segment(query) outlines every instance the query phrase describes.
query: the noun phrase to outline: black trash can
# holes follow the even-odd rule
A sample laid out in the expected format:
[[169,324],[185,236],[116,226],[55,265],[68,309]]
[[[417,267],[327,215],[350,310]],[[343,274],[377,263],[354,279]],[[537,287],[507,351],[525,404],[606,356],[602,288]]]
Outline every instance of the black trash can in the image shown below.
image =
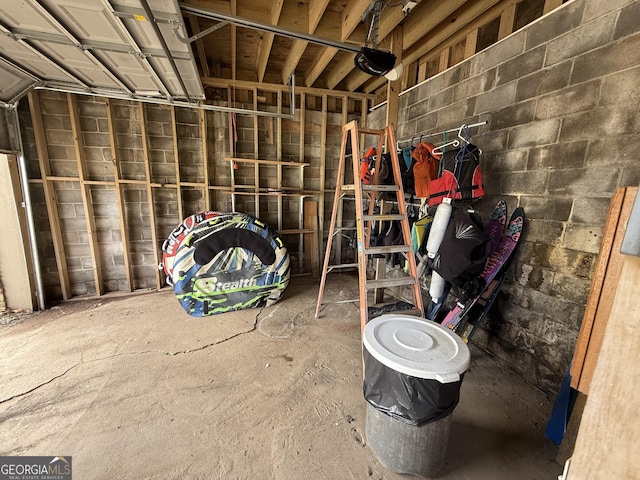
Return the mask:
[[363,352],[365,365],[364,394],[366,402],[366,436],[368,445],[380,463],[394,472],[418,475],[427,478],[435,476],[441,469],[445,458],[450,429],[451,414],[458,403],[461,383],[470,361],[470,354],[467,345],[452,331],[434,322],[412,316],[388,314],[373,319],[366,325],[363,338],[364,346]]

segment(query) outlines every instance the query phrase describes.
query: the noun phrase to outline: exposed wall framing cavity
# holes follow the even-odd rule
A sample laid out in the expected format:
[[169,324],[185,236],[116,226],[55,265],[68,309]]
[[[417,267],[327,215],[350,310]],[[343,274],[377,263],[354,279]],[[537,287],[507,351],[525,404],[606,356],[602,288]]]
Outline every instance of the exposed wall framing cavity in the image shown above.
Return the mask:
[[[227,113],[36,90],[18,106],[35,212],[39,248],[43,264],[43,279],[48,302],[83,295],[102,295],[108,292],[163,288],[166,280],[158,265],[162,260],[162,244],[174,227],[187,216],[203,210],[236,211],[257,216],[282,234],[292,257],[292,273],[310,273],[318,263],[331,206],[332,183],[339,156],[341,125],[353,119],[365,121],[371,95],[296,88],[294,119]],[[280,113],[290,111],[291,98],[282,86],[222,87],[220,105]]]

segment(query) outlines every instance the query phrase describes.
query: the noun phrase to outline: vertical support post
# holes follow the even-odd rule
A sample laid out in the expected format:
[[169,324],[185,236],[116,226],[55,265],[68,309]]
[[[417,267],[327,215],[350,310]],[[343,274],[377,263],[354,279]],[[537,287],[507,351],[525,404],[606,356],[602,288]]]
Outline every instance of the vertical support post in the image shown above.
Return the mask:
[[211,209],[210,192],[210,187],[208,163],[208,156],[207,133],[207,125],[206,110],[200,110],[201,137],[202,139],[203,165],[204,186],[205,204],[205,208],[207,211]]
[[467,34],[465,42],[464,59],[466,59],[472,56],[476,53],[477,44],[479,29],[477,28]]
[[[276,120],[276,161],[282,161],[282,120],[279,116]],[[283,197],[279,195],[277,199],[278,230],[283,228]],[[277,179],[277,187],[280,191],[283,187],[283,173],[282,164],[276,165],[277,173],[276,171]],[[282,91],[277,91],[277,113],[282,114]],[[273,120],[265,116],[265,120],[271,124]]]
[[318,225],[317,206],[317,202],[313,200],[304,201],[304,229],[313,230],[313,233],[308,234],[305,238],[305,261],[308,267],[310,265],[313,278],[317,278],[319,274],[319,261],[318,238],[317,231]]
[[[260,165],[257,161],[254,165],[255,197],[255,217],[260,218],[260,197],[259,193],[260,189]],[[258,116],[253,114],[253,131],[254,153],[254,158],[259,160],[259,129]],[[253,109],[257,111],[257,88],[253,87]]]
[[112,159],[116,198],[119,215],[120,230],[122,242],[123,259],[128,292],[134,291],[134,284],[132,272],[129,248],[128,231],[126,223],[126,212],[124,204],[124,194],[122,185],[120,181],[119,157],[118,153],[114,118],[115,118],[113,103],[108,97],[105,101],[107,109],[107,118],[111,152]]
[[500,40],[511,34],[513,31],[514,26],[517,3],[514,1],[506,6],[502,13],[500,17],[500,23],[499,27],[498,40]]
[[71,297],[71,291],[65,249],[61,231],[54,184],[47,178],[51,176],[51,168],[38,93],[38,91],[32,91],[28,94],[30,111],[32,120],[37,152],[49,221],[56,261],[63,299],[66,300]]
[[326,147],[327,125],[327,121],[328,99],[327,94],[323,94],[322,99],[322,109],[320,147],[320,183],[319,187],[320,195],[318,209],[318,227],[320,239],[324,239],[324,228],[325,196],[326,180],[325,176],[326,170]]
[[94,212],[91,197],[90,185],[86,183],[87,177],[85,151],[81,131],[79,114],[76,96],[67,92],[67,99],[68,103],[77,164],[78,175],[83,203],[83,207],[93,268],[93,273],[96,295],[100,296],[104,294],[103,280],[99,247],[98,243]]
[[177,126],[176,111],[174,106],[170,106],[171,112],[172,134],[175,165],[175,171],[177,195],[177,204],[179,221],[184,220],[184,210],[182,198],[181,183],[181,178],[179,156]]
[[161,273],[158,267],[160,259],[156,226],[156,221],[155,208],[153,198],[153,191],[151,183],[151,173],[147,130],[146,125],[146,114],[143,102],[138,102],[139,109],[141,133],[145,164],[145,173],[147,197],[149,212],[150,225],[155,265],[156,289],[160,291],[162,283]]
[[[233,113],[229,112],[228,116],[229,144],[229,157],[235,157],[235,133]],[[234,213],[236,210],[235,179],[235,163],[232,159],[230,162],[230,186],[232,194],[231,195],[231,209]],[[232,92],[235,96],[235,91],[233,93],[230,85],[227,89],[228,101],[229,107],[233,106],[235,103],[232,99]]]

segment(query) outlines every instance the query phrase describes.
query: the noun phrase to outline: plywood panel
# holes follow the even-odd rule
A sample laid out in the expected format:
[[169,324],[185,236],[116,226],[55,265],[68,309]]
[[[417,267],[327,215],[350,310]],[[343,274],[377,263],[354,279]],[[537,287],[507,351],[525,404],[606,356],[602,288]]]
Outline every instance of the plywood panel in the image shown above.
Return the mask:
[[9,309],[17,309],[34,310],[35,300],[32,278],[29,267],[31,261],[26,241],[22,233],[26,231],[26,222],[23,209],[19,206],[22,202],[16,157],[12,155],[0,154],[0,192],[4,193],[0,198],[0,225],[2,225],[2,248],[0,248],[0,285],[3,289],[6,304]]
[[637,450],[639,442],[640,422],[640,348],[640,305],[637,300],[637,287],[640,283],[640,257],[624,256],[621,272],[599,358],[594,374],[577,438],[567,480],[603,480],[618,479],[635,480],[640,479],[640,467],[637,461]]
[[572,387],[585,394],[589,393],[591,379],[600,351],[601,344],[610,314],[614,295],[616,290],[624,256],[620,252],[620,248],[626,227],[637,192],[637,187],[619,188],[612,200],[608,216],[605,225],[601,247],[581,327],[571,369],[572,381]]

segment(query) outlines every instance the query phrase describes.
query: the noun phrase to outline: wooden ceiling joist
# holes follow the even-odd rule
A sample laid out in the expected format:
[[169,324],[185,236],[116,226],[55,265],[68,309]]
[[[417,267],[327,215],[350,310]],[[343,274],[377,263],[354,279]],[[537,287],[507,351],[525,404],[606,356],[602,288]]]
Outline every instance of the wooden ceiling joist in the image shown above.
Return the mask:
[[306,72],[304,83],[307,87],[311,87],[320,75],[338,52],[338,49],[331,47],[325,47],[321,49],[309,71]]
[[346,41],[354,31],[360,22],[364,13],[371,3],[372,0],[355,0],[348,2],[342,13],[341,41]]
[[329,0],[315,0],[309,3],[308,10],[309,26],[308,33],[314,33],[319,23],[322,18],[329,3]]

